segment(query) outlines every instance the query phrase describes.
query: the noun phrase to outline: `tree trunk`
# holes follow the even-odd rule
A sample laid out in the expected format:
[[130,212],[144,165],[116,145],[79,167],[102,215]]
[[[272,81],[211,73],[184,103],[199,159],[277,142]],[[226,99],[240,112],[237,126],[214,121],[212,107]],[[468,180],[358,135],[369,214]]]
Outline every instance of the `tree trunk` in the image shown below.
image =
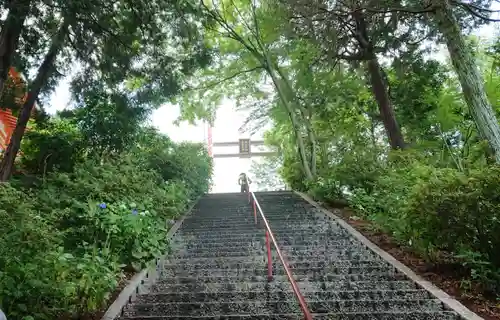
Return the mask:
[[305,108],[301,107],[300,104],[291,84],[290,83],[286,74],[280,69],[278,65],[274,64],[274,67],[285,85],[289,94],[289,96],[293,96],[293,99],[295,102],[303,119],[307,134],[310,145],[310,164],[311,162],[310,169],[312,177],[315,178],[317,173],[317,157],[316,153],[317,145],[316,137],[311,122],[311,110],[305,110]]
[[314,176],[312,172],[307,158],[307,154],[305,145],[300,128],[300,127],[296,118],[296,115],[285,94],[282,89],[278,79],[274,78],[273,81],[274,82],[281,100],[288,114],[292,124],[297,141],[299,153],[304,168],[304,172],[308,180],[314,180]]
[[452,63],[461,85],[464,97],[476,124],[478,131],[483,139],[487,140],[495,156],[496,162],[500,164],[500,128],[498,120],[486,94],[483,77],[481,75],[471,49],[466,43],[457,20],[452,10],[451,5],[448,0],[438,2],[440,7],[434,12],[434,17],[440,31],[444,37]]
[[368,34],[368,28],[362,12],[360,9],[352,13],[352,17],[356,22],[356,31],[354,36],[358,43],[360,48],[363,53],[363,60],[367,61],[367,68],[369,75],[373,94],[378,105],[380,114],[392,149],[405,149],[405,144],[404,139],[401,131],[396,119],[392,104],[389,98],[387,84],[383,78],[382,74],[382,70],[374,51],[373,44]]
[[317,143],[316,138],[311,122],[311,116],[306,114],[306,110],[305,110],[301,107],[299,107],[306,129],[307,134],[310,146],[310,156],[311,172],[314,178],[315,176],[316,178],[317,168],[317,156],[316,152],[317,148]]
[[0,164],[0,181],[4,182],[8,180],[11,176],[15,160],[18,153],[25,130],[36,101],[41,90],[48,80],[52,73],[55,60],[63,46],[68,32],[69,20],[65,19],[53,39],[50,48],[38,70],[36,77],[32,84],[26,100],[22,107],[14,130],[7,148]]
[[289,116],[297,141],[299,153],[304,168],[304,172],[308,180],[313,180],[314,178],[309,163],[307,159],[307,155],[305,146],[295,114],[293,108],[290,104],[286,95],[282,87],[281,81],[277,77],[272,68],[272,63],[271,65],[269,59],[266,55],[266,63],[267,67],[266,70],[270,76],[277,91],[281,101],[285,107],[286,111]]
[[0,99],[3,94],[3,87],[8,77],[9,69],[12,64],[12,58],[17,47],[22,29],[27,16],[29,15],[31,0],[20,0],[18,1],[12,1],[9,7],[9,11],[0,35]]
[[373,58],[367,61],[367,68],[370,76],[370,80],[372,88],[372,91],[379,107],[380,114],[392,149],[404,149],[406,145],[401,131],[396,119],[392,105],[388,93],[386,84],[382,77],[381,68],[375,55]]

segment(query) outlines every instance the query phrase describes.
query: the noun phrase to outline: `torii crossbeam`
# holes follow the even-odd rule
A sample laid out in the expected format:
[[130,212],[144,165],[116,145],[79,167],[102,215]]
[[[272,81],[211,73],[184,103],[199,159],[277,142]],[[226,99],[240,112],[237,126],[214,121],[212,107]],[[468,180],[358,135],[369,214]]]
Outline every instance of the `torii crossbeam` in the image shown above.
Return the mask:
[[216,142],[211,145],[214,147],[224,147],[239,146],[239,153],[221,154],[213,154],[213,158],[231,158],[235,157],[244,158],[249,158],[263,156],[270,156],[278,154],[274,151],[265,151],[251,152],[251,146],[260,146],[264,145],[264,141],[262,140],[251,141],[250,139],[239,139],[239,141],[227,142]]

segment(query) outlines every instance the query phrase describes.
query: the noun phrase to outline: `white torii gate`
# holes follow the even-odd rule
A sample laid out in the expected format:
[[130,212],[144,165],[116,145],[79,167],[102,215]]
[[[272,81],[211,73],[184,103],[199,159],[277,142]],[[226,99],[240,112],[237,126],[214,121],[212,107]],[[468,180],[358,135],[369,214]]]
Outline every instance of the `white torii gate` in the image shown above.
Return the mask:
[[[255,157],[276,155],[278,153],[274,151],[262,151],[252,152],[251,149],[252,146],[264,146],[264,140],[258,140],[252,141],[250,138],[240,139],[238,141],[218,142],[213,143],[212,135],[212,131],[213,127],[211,123],[207,121],[208,126],[207,131],[206,142],[208,150],[209,155],[213,158],[232,158],[236,157],[243,158],[250,158]],[[213,154],[213,147],[234,147],[239,146],[239,153],[219,154]]]
[[277,154],[275,151],[262,151],[252,152],[251,149],[252,146],[260,146],[264,145],[264,140],[259,140],[253,141],[250,139],[239,139],[238,141],[226,142],[216,142],[211,145],[214,147],[224,147],[239,146],[239,153],[221,154],[212,154],[213,158],[231,158],[235,157],[244,158],[248,158],[264,156],[269,156]]
[[[209,155],[213,158],[248,158],[277,155],[277,151],[258,151],[252,152],[252,146],[264,146],[264,140],[257,140],[253,141],[248,138],[242,139],[238,139],[238,141],[216,142],[214,143],[212,139],[212,130],[213,128],[210,122],[207,122],[208,126],[207,131],[206,142]],[[239,153],[231,153],[223,154],[225,153],[214,154],[213,147],[236,147],[237,145],[239,148]]]

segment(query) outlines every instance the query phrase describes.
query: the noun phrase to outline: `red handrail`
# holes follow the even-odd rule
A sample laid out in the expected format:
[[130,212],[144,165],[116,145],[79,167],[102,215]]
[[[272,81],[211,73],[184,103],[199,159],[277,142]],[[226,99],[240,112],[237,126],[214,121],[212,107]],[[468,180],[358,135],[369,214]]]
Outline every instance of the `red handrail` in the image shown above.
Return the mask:
[[264,223],[266,230],[266,244],[268,268],[268,281],[272,281],[272,263],[271,252],[270,239],[273,244],[279,258],[285,270],[288,279],[292,287],[294,294],[297,299],[301,309],[304,315],[304,320],[311,320],[313,319],[310,311],[309,310],[305,299],[301,293],[296,282],[293,278],[292,273],[280,249],[272,231],[259,203],[256,198],[255,194],[253,192],[249,192],[248,196],[252,198],[251,199],[253,204],[253,210],[255,222],[257,225],[257,211],[258,211]]

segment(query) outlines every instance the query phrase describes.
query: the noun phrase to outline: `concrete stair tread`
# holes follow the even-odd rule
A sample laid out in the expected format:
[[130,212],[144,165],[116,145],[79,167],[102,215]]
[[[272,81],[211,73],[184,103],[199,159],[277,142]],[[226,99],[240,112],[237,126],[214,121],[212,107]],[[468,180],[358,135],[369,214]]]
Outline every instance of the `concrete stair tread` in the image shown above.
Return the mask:
[[[220,258],[216,260],[203,259],[199,261],[202,264],[197,264],[198,261],[194,260],[188,262],[184,260],[182,261],[175,261],[178,263],[165,263],[164,268],[181,268],[186,270],[195,269],[189,267],[198,267],[198,266],[210,269],[219,269],[223,267],[227,269],[255,268],[255,262],[260,263],[266,261],[260,257],[248,262],[243,261],[238,261],[234,258]],[[385,261],[374,261],[370,259],[364,260],[351,260],[347,259],[330,261],[320,260],[310,260],[306,261],[300,260],[294,260],[288,259],[288,265],[292,268],[306,268],[310,267],[317,268],[340,267],[380,266],[389,266]],[[280,267],[280,263],[273,263],[274,268]],[[212,262],[208,264],[207,262]]]
[[[211,250],[222,251],[236,251],[241,250],[256,249],[265,250],[265,242],[264,238],[259,241],[255,241],[247,243],[232,244],[225,246],[220,245],[208,246],[207,245],[201,246],[193,246],[188,244],[183,246],[179,244],[180,245],[175,245],[171,244],[171,247],[188,252],[198,252]],[[346,251],[346,245],[322,245],[318,244],[304,245],[280,245],[279,243],[279,248],[283,251],[292,252],[296,251],[300,252],[305,251],[322,251],[326,252],[341,251]],[[350,248],[361,250],[370,250],[361,244],[357,243],[349,244]]]
[[[290,259],[307,260],[314,260],[329,261],[336,260],[340,258],[345,258],[353,260],[362,260],[375,259],[377,258],[375,254],[367,249],[353,252],[347,249],[343,251],[315,251],[311,250],[295,251],[290,251],[286,252],[286,256]],[[242,251],[244,250],[238,251],[194,252],[180,252],[170,255],[168,259],[206,259],[222,257],[235,257],[243,259],[247,258],[250,256],[259,256],[257,255],[265,256],[265,250],[253,249],[252,250]],[[277,256],[275,250],[272,250],[272,255],[275,259]]]
[[[170,293],[156,292],[138,296],[134,303],[162,303],[167,302],[171,303],[180,302],[217,302],[240,301],[247,301],[263,299],[270,300],[295,299],[293,292],[280,290],[272,291],[260,290],[262,291],[245,291],[239,292],[229,291],[207,292],[180,292]],[[361,290],[331,291],[327,292],[323,291],[301,291],[307,301],[312,300],[362,300],[371,301],[379,299],[386,300],[401,300],[405,299],[412,300],[420,300],[431,299],[431,295],[427,291],[420,289],[413,289],[409,290],[401,290],[397,291],[391,290]]]
[[[164,269],[163,272],[164,276],[187,277],[210,276],[214,275],[225,276],[230,276],[242,274],[249,276],[267,274],[267,269],[263,264],[261,267],[249,268],[228,269],[214,268],[190,270],[187,270],[183,268],[173,269]],[[391,269],[386,266],[372,266],[368,267],[346,267],[342,268],[338,267],[319,267],[299,268],[291,267],[293,274],[301,276],[309,274],[311,275],[320,274],[324,275],[328,274],[345,275],[367,274],[388,273],[397,273],[395,269]],[[279,268],[273,267],[273,274],[284,274],[284,269],[281,265],[277,267]]]
[[173,260],[181,262],[186,261],[200,260],[198,261],[221,259],[237,261],[254,260],[260,260],[260,258],[264,258],[265,256],[263,252],[256,251],[254,254],[242,254],[237,252],[233,253],[229,252],[225,254],[224,253],[214,254],[208,253],[204,255],[192,255],[186,254],[172,255],[166,260],[171,261]]
[[[332,241],[310,241],[294,242],[287,240],[277,239],[280,248],[289,247],[315,246],[336,247],[340,247],[349,245],[354,244],[359,244],[359,242],[353,239],[342,240]],[[250,245],[247,243],[232,243],[216,242],[200,243],[197,241],[187,242],[183,239],[182,241],[170,241],[171,246],[181,246],[187,248],[202,248],[208,250],[218,248],[244,247]],[[263,234],[255,243],[263,244],[265,240],[265,235]]]
[[[396,280],[405,280],[406,276],[399,273],[392,273],[382,272],[384,273],[360,274],[297,274],[293,274],[295,281],[329,282],[340,281],[338,280],[355,282],[356,281],[374,281],[387,280],[391,281]],[[253,282],[267,281],[267,272],[265,271],[260,275],[237,274],[233,275],[222,275],[200,276],[193,275],[189,276],[175,276],[168,278],[164,278],[158,281],[159,284],[175,283],[190,283],[194,282],[209,283],[219,282],[220,283],[244,281]],[[278,281],[285,282],[289,280],[286,275],[274,275],[273,281]]]
[[[420,312],[401,312],[397,313],[393,312],[379,313],[339,313],[317,314],[313,314],[313,319],[346,320],[458,320],[462,319],[453,312],[446,311],[434,313],[435,312]],[[258,313],[250,315],[234,314],[230,315],[208,316],[149,316],[127,317],[121,317],[120,320],[171,320],[194,319],[204,319],[211,320],[211,319],[226,320],[303,320],[303,314],[268,314]]]
[[[269,282],[267,278],[267,261],[265,245],[265,230],[259,215],[259,224],[255,225],[252,206],[248,204],[247,195],[237,194],[207,195],[202,198],[170,242],[171,252],[158,268],[160,278],[147,284],[138,296],[123,309],[122,320],[213,319],[240,320],[299,320],[303,317],[283,267],[277,258],[276,250],[272,247],[273,281]],[[460,320],[456,313],[445,308],[443,303],[401,273],[381,257],[361,243],[333,217],[328,216],[292,192],[278,193],[255,193],[262,207],[294,278],[315,319],[358,320]]]
[[[152,291],[157,292],[205,291],[231,291],[238,292],[252,290],[281,290],[290,288],[289,281],[283,282],[276,281],[270,282],[261,281],[257,282],[242,282],[204,283],[195,282],[189,283],[163,283],[159,281],[152,286]],[[300,290],[334,290],[338,291],[345,290],[398,290],[417,289],[416,283],[408,280],[388,281],[356,281],[340,280],[331,282],[322,282],[298,281],[297,284]]]
[[[182,315],[216,315],[236,313],[243,314],[252,314],[264,310],[269,310],[276,313],[296,313],[301,311],[295,300],[277,301],[263,301],[242,301],[220,302],[186,302],[164,303],[142,303],[138,304],[134,303],[128,306],[124,311],[124,315],[140,315],[144,313],[151,315],[177,314]],[[345,312],[408,312],[416,309],[420,311],[435,312],[445,311],[439,300],[435,299],[428,299],[424,300],[331,300],[317,301],[319,300],[308,301],[308,306],[311,312],[316,313]]]

